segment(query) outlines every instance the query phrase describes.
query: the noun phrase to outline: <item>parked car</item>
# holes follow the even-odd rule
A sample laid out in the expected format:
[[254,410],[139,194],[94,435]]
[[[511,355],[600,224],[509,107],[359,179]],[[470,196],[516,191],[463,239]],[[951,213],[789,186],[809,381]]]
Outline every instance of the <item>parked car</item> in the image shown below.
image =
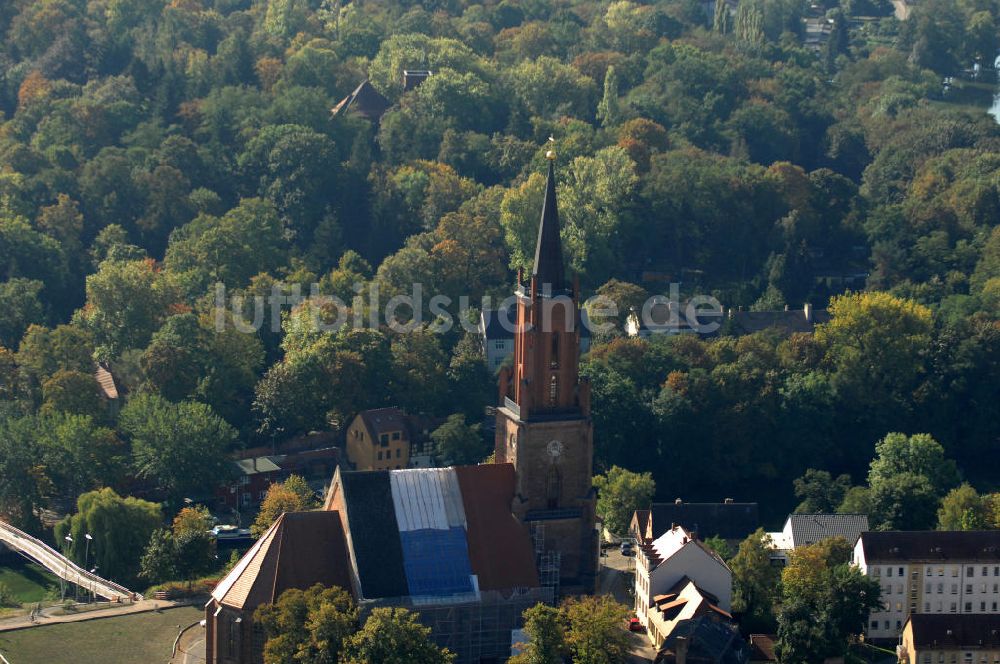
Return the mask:
[[626,540],[622,542],[620,546],[620,550],[621,554],[626,556],[630,556],[634,555],[633,545],[631,541]]
[[644,632],[645,629],[637,617],[633,616],[634,617],[627,618],[626,623],[627,629],[631,632]]

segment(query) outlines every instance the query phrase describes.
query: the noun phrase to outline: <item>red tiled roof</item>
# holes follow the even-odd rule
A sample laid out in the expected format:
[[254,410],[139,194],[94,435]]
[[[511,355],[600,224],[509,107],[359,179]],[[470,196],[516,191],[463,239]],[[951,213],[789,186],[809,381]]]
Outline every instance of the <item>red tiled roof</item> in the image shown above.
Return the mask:
[[212,596],[222,604],[239,609],[252,609],[262,604],[272,602],[284,591],[292,588],[305,589],[317,583],[327,586],[339,586],[350,592],[349,562],[339,514],[335,511],[283,513],[233,570],[218,584]]
[[477,466],[462,466],[454,468],[461,490],[467,524],[467,539],[472,570],[478,575],[480,590],[505,590],[517,587],[537,587],[539,583],[530,537],[525,527],[513,515],[510,508],[514,494],[515,478],[513,464],[486,464]]

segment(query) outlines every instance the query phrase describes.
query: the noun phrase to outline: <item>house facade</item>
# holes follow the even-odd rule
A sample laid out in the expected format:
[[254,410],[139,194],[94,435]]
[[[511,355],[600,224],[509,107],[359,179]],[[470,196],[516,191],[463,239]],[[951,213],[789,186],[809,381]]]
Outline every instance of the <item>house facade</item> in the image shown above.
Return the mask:
[[877,580],[881,585],[883,606],[870,614],[866,629],[868,639],[897,639],[908,617],[915,614],[977,614],[1000,615],[1000,531],[891,531],[862,533],[854,547],[853,562],[863,573]]
[[1000,664],[1000,615],[985,614],[913,614],[907,620],[903,628],[897,653],[900,664]]
[[695,586],[695,590],[688,590],[709,598],[708,602],[714,607],[725,612],[730,611],[732,595],[732,572],[722,559],[681,526],[675,526],[655,540],[637,545],[635,561],[635,613],[642,625],[646,627],[654,645],[660,645],[667,634],[665,618],[670,618],[663,611],[662,596],[678,594],[688,580]]

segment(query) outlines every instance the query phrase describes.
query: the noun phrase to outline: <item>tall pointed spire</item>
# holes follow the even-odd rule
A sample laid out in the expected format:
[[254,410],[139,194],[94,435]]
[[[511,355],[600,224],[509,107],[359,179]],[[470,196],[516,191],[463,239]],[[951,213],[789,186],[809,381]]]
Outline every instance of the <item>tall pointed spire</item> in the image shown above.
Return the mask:
[[551,151],[546,154],[549,160],[547,180],[532,274],[540,292],[544,292],[547,283],[552,292],[558,292],[566,288],[557,203],[554,170],[554,153]]

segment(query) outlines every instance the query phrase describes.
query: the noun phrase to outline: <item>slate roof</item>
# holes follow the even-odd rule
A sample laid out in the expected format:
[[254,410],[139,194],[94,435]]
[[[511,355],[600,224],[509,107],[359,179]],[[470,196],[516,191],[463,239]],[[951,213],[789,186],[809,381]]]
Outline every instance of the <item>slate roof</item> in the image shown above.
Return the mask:
[[566,283],[561,243],[553,160],[549,160],[547,180],[533,266],[532,275],[536,282],[537,288],[544,292],[543,288],[546,284],[550,286],[553,293],[566,289]]
[[[516,486],[512,464],[485,464],[443,469],[439,468],[339,473],[347,519],[352,557],[359,579],[361,596],[366,599],[401,597],[412,595],[446,595],[461,591],[458,575],[476,575],[479,590],[505,590],[539,585],[533,549],[528,531],[509,510]],[[430,557],[437,552],[439,560]],[[419,580],[419,587],[410,587]]]
[[357,567],[362,596],[368,599],[407,596],[408,588],[403,563],[402,546],[395,515],[388,471],[340,472],[353,552],[353,559]]
[[258,457],[256,458],[236,460],[232,462],[237,468],[240,474],[249,476],[269,472],[273,472],[282,471],[281,467],[276,464],[268,457]]
[[916,648],[951,649],[1000,649],[1000,614],[910,614],[909,621],[912,627],[913,643]]
[[982,531],[873,531],[862,533],[860,537],[866,562],[870,564],[874,561],[996,561],[1000,560],[1000,530]]
[[811,314],[812,320],[807,320],[804,310],[772,311],[757,312],[743,311],[729,311],[730,315],[734,323],[739,329],[748,334],[769,329],[776,329],[781,332],[788,334],[796,332],[812,332],[817,324],[829,322],[830,316],[826,310],[819,310],[813,309]]
[[227,576],[213,589],[212,596],[218,602],[237,609],[252,609],[264,603],[271,603],[283,592],[291,588],[305,589],[317,583],[329,586],[339,586],[350,592],[349,562],[339,515],[337,511],[290,512],[281,515]]
[[654,662],[665,664],[671,664],[677,661],[676,652],[677,638],[682,636],[687,638],[689,643],[686,661],[690,664],[743,664],[748,661],[750,647],[743,641],[737,628],[726,620],[710,615],[703,615],[693,619],[681,621],[664,641]]
[[793,514],[788,517],[786,524],[790,522],[793,548],[818,542],[831,537],[843,537],[853,547],[861,533],[869,530],[868,516],[861,514]]
[[363,411],[359,414],[368,430],[376,435],[387,432],[394,431],[401,431],[405,433],[408,431],[405,413],[397,407],[388,407],[386,408],[374,409]]
[[367,78],[350,94],[338,103],[330,112],[335,117],[348,110],[355,112],[372,121],[378,121],[390,106],[391,102],[375,89]]
[[718,536],[724,539],[743,539],[759,527],[758,503],[675,503],[652,503],[650,510],[653,528],[653,540],[670,529],[672,524],[682,525],[688,531],[695,532],[702,539]]

